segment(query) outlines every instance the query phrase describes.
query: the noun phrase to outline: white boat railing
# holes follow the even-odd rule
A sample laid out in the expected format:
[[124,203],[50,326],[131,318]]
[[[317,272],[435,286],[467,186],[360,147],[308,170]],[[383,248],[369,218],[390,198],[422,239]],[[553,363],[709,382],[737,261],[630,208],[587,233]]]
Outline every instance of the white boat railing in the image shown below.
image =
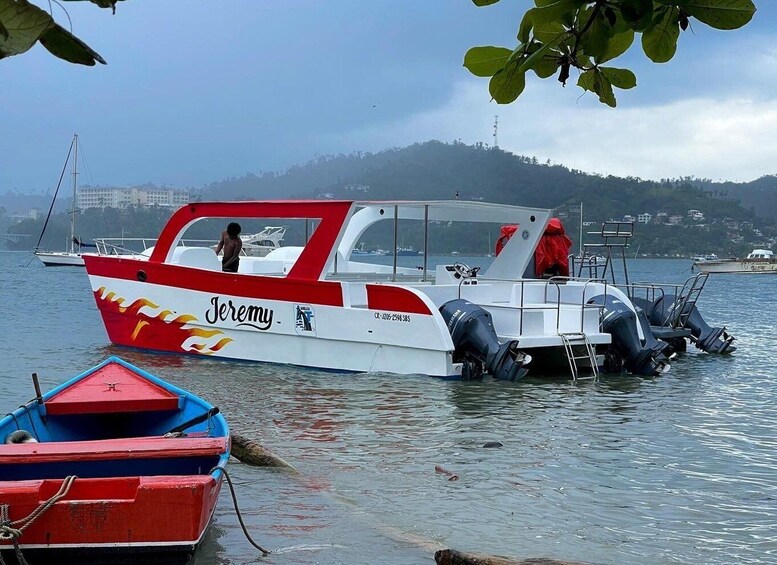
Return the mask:
[[[157,238],[125,238],[98,238],[94,240],[99,255],[121,255],[138,256],[143,254],[155,246],[158,240]],[[211,240],[181,239],[178,243],[178,247],[213,247],[215,243]]]
[[[600,320],[604,305],[587,303],[594,295],[587,295],[591,284],[603,285],[605,299],[608,291],[608,283],[603,280],[595,279],[583,280],[566,277],[553,277],[549,279],[507,279],[487,277],[476,277],[477,283],[486,282],[509,283],[520,286],[520,303],[516,305],[511,304],[507,306],[493,303],[483,305],[495,308],[510,308],[520,313],[519,324],[519,335],[523,335],[524,311],[545,311],[550,310],[555,313],[556,327],[556,333],[561,334],[561,316],[562,306],[574,306],[580,308],[580,326],[577,333],[585,334],[585,315],[588,310],[598,310]],[[580,301],[562,300],[561,288],[569,281],[584,283]],[[527,304],[525,300],[527,286],[538,286],[543,285],[544,304]],[[550,288],[556,288],[555,300],[548,300]],[[461,288],[465,280],[473,280],[462,278],[459,282],[459,290],[458,297],[461,298]],[[562,333],[573,333],[574,328],[570,328],[569,332]],[[601,320],[598,328],[601,332]]]
[[680,284],[644,282],[638,282],[625,285],[616,285],[620,288],[624,289],[629,297],[642,298],[640,295],[644,290],[644,299],[651,302],[655,303],[657,299],[662,298],[671,297],[673,301],[683,296],[683,289],[693,286],[693,282],[699,279],[704,273],[699,273],[686,279],[684,283]]
[[644,290],[645,301],[655,304],[658,299],[663,299],[665,304],[668,298],[674,306],[671,310],[670,315],[661,326],[668,327],[674,327],[681,323],[683,327],[689,313],[688,306],[694,306],[698,300],[709,275],[704,273],[699,273],[686,279],[683,284],[656,283],[634,283],[627,285],[619,285],[619,287],[624,288],[630,298],[642,298],[637,294]]

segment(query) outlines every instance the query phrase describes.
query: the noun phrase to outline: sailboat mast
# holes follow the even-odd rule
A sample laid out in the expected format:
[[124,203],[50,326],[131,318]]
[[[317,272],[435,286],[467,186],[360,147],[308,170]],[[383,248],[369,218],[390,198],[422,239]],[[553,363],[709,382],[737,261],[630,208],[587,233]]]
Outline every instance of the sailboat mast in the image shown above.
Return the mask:
[[78,146],[78,135],[74,133],[74,156],[72,174],[73,177],[72,182],[73,187],[70,232],[70,241],[69,246],[71,254],[76,252],[74,241],[76,232],[75,231],[76,206],[77,188],[77,182]]

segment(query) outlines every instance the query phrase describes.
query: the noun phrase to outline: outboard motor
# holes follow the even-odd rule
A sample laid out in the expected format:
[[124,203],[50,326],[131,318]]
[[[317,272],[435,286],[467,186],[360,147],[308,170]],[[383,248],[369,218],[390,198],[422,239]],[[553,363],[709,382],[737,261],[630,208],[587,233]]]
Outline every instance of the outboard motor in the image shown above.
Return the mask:
[[643,347],[649,348],[658,353],[654,357],[655,361],[666,362],[677,356],[671,345],[665,341],[657,339],[652,330],[650,324],[647,314],[640,306],[633,302],[632,303],[636,311],[636,318],[641,327],[644,338],[642,341]]
[[503,343],[499,342],[490,314],[482,308],[464,299],[454,299],[440,306],[440,311],[449,330],[454,344],[454,362],[463,362],[462,379],[470,379],[480,377],[484,371],[501,380],[518,380],[528,372],[526,366],[531,360],[530,356],[518,350],[518,340]]
[[[704,320],[695,305],[686,304],[686,308],[690,307],[690,311],[683,313],[688,315],[685,325],[691,332],[692,336],[691,340],[695,343],[696,347],[708,353],[732,353],[737,349],[732,344],[736,338],[726,332],[724,327],[710,327]],[[650,322],[656,325],[663,325],[671,315],[677,315],[673,310],[681,308],[682,300],[678,298],[672,302],[671,297],[662,296],[656,300],[650,313]]]
[[639,337],[637,326],[639,322],[636,314],[620,300],[610,295],[598,295],[587,302],[591,304],[597,304],[603,306],[602,313],[602,330],[612,336],[612,345],[615,350],[623,359],[625,367],[633,374],[648,376],[656,376],[665,370],[666,366],[664,350],[669,346],[655,339],[650,331],[643,332],[648,340],[643,344]]

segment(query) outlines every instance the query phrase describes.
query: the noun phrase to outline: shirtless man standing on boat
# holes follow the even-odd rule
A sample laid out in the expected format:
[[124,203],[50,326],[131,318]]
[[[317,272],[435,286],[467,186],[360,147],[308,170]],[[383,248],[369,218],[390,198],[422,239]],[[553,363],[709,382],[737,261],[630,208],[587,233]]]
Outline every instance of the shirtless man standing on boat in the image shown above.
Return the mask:
[[217,256],[223,249],[222,267],[222,271],[236,273],[239,266],[239,255],[242,248],[242,241],[239,236],[242,227],[236,222],[232,222],[227,226],[227,230],[222,233],[221,238],[217,246],[216,251]]

